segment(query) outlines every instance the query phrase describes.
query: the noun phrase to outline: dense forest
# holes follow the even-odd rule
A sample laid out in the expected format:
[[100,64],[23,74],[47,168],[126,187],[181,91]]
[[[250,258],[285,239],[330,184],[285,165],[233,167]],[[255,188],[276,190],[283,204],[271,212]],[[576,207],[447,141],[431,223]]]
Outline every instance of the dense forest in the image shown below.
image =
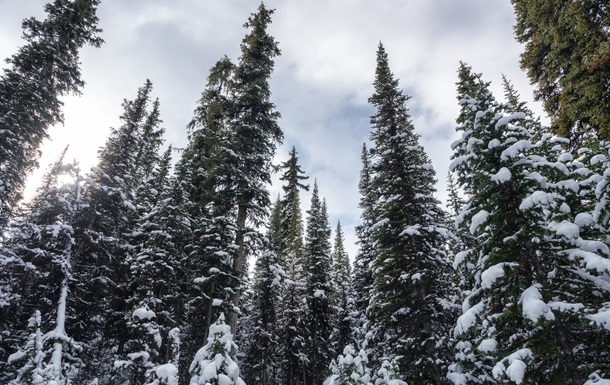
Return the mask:
[[[382,42],[376,52],[369,139],[361,151],[359,251],[350,262],[341,223],[330,223],[327,202],[301,165],[297,148],[293,146],[286,161],[274,165],[274,157],[284,137],[269,83],[280,48],[268,31],[274,11],[261,4],[247,20],[238,60],[221,57],[211,69],[188,126],[188,145],[179,150],[165,144],[160,104],[148,79],[122,105],[121,123],[99,149],[97,165],[87,174],[62,156],[50,165],[33,199],[22,200],[27,177],[38,165],[41,145],[50,127],[63,121],[62,98],[83,90],[78,52],[85,46],[104,47],[96,13],[100,0],[55,0],[45,6],[46,19],[28,18],[23,23],[25,44],[7,60],[0,81],[0,384],[14,385],[39,384],[56,385],[245,385],[610,384],[610,6],[603,0],[511,0],[516,15],[515,38],[525,46],[520,65],[535,86],[535,98],[542,102],[551,124],[544,126],[508,79],[503,77],[504,95],[493,95],[489,83],[467,63],[460,62],[456,79],[458,139],[452,144],[446,204],[436,199],[436,174],[409,112],[409,96],[402,91]],[[271,197],[268,188],[274,175],[279,175],[283,194]],[[310,191],[309,209],[303,212],[302,192]]]

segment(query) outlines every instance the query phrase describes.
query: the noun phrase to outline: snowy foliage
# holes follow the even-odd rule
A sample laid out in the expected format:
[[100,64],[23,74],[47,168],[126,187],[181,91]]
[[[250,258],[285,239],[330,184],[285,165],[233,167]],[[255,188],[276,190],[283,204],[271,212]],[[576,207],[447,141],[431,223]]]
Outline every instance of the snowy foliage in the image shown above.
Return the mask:
[[239,368],[235,362],[231,357],[231,352],[238,349],[233,340],[233,336],[230,331],[230,326],[225,323],[225,319],[222,313],[216,322],[210,326],[208,339],[206,344],[196,353],[189,370],[191,374],[190,384],[195,385],[245,385],[244,381],[240,378]]
[[353,346],[349,345],[344,348],[344,349],[342,354],[338,356],[337,361],[333,361],[330,366],[332,375],[324,381],[324,385],[372,385],[370,369],[368,367],[368,358],[365,350],[360,350],[357,354]]

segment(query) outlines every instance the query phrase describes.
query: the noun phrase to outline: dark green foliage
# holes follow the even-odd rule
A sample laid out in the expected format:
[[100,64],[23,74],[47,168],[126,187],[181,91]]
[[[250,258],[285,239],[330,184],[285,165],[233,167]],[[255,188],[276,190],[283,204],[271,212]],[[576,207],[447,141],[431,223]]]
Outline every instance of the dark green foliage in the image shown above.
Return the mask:
[[27,175],[36,167],[41,143],[47,136],[48,127],[63,121],[61,97],[71,93],[78,94],[85,82],[81,79],[79,56],[79,49],[86,45],[99,47],[103,41],[97,36],[101,31],[97,26],[98,19],[96,13],[99,0],[56,0],[44,6],[48,16],[43,22],[32,17],[23,21],[23,38],[28,42],[6,61],[11,66],[5,69],[0,81],[0,229],[4,229],[21,195]]
[[333,329],[330,339],[331,343],[331,353],[333,357],[338,355],[348,345],[354,345],[355,341],[354,330],[356,326],[354,296],[353,291],[351,269],[348,255],[345,249],[344,242],[344,235],[339,221],[336,228],[332,256],[331,282],[332,288],[329,298],[332,313],[330,325]]
[[610,29],[610,8],[606,2],[594,0],[575,1],[563,0],[546,0],[542,1],[522,0],[512,0],[517,20],[515,34],[518,41],[525,44],[525,50],[521,57],[521,67],[526,71],[532,83],[537,85],[535,97],[543,102],[546,111],[552,119],[551,129],[556,133],[570,139],[572,148],[578,148],[585,137],[590,136],[605,140],[610,139]]
[[375,254],[373,265],[373,281],[370,303],[367,313],[370,326],[370,344],[373,354],[372,361],[375,366],[379,366],[383,357],[397,358],[401,374],[407,382],[439,383],[443,381],[448,357],[445,349],[439,348],[446,345],[453,312],[446,283],[452,273],[445,250],[447,231],[442,224],[444,215],[434,195],[435,174],[410,120],[406,105],[408,99],[398,87],[398,83],[389,68],[387,55],[381,43],[377,52],[377,65],[374,84],[375,92],[369,101],[377,110],[371,118],[373,129],[371,136],[372,142],[369,191],[375,191],[375,201],[372,205],[372,223],[368,229]]
[[306,294],[307,308],[305,322],[307,345],[307,374],[304,384],[314,385],[321,383],[328,374],[327,367],[330,360],[330,338],[332,330],[331,321],[331,310],[329,300],[332,291],[331,274],[332,261],[331,257],[330,232],[326,203],[319,198],[317,183],[314,183],[310,208],[307,213],[307,228],[305,240],[305,259],[304,270],[306,281]]

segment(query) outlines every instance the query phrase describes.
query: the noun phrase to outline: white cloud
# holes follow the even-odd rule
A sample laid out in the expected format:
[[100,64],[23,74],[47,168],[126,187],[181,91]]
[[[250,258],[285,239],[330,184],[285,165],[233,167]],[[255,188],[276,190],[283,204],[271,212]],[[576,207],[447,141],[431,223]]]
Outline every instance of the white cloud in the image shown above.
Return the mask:
[[[375,52],[379,41],[383,42],[389,55],[391,67],[406,93],[413,96],[409,103],[414,123],[437,171],[439,196],[445,197],[445,182],[456,114],[455,85],[458,62],[463,59],[492,84],[497,97],[501,97],[501,74],[508,74],[525,99],[530,100],[531,88],[517,64],[521,48],[512,37],[513,10],[507,0],[386,0],[382,1],[350,0],[323,1],[273,0],[265,3],[276,10],[270,30],[279,42],[283,54],[277,60],[272,82],[273,99],[283,117],[281,123],[286,135],[286,142],[277,155],[282,159],[293,144],[297,146],[304,169],[313,179],[318,178],[321,194],[327,198],[333,227],[340,218],[349,243],[348,248],[351,258],[356,254],[353,231],[359,217],[357,184],[360,167],[360,151],[369,134],[369,116],[373,111],[367,104],[375,69]],[[47,145],[42,164],[48,164],[69,141],[73,152],[86,169],[94,164],[98,147],[104,143],[109,127],[118,125],[121,100],[133,97],[146,78],[152,79],[160,104],[168,141],[179,147],[186,143],[186,126],[205,83],[208,69],[224,54],[236,60],[245,31],[243,24],[260,3],[246,0],[139,0],[135,1],[103,0],[98,11],[106,42],[100,49],[87,48],[82,52],[83,76],[87,83],[81,98],[66,98],[66,126],[52,130],[53,144]],[[0,57],[8,57],[20,44],[20,20],[33,15],[42,16],[43,0],[0,1]],[[304,208],[309,206],[309,197],[303,196]],[[272,186],[273,199],[280,187]]]

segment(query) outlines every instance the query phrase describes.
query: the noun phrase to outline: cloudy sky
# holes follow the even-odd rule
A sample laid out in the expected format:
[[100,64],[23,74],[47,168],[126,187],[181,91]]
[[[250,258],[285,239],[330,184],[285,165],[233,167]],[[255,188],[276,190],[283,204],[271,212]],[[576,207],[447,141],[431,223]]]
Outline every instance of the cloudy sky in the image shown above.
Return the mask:
[[[372,94],[376,47],[382,41],[389,56],[391,68],[405,93],[412,96],[409,106],[412,119],[437,172],[439,200],[445,201],[445,181],[451,152],[450,144],[455,138],[454,122],[458,110],[455,95],[456,72],[460,60],[467,62],[489,82],[497,97],[501,98],[501,74],[507,74],[525,99],[531,101],[532,88],[517,64],[522,48],[513,38],[514,16],[510,0],[266,0],[266,6],[276,9],[270,31],[279,43],[282,54],[277,60],[271,84],[274,102],[282,116],[280,123],[285,133],[285,142],[278,152],[277,161],[285,159],[290,148],[296,146],[303,168],[312,180],[317,177],[321,195],[326,197],[333,227],[341,219],[351,258],[356,254],[354,228],[359,222],[357,187],[362,143],[368,140],[372,110],[366,100]],[[70,156],[79,160],[84,171],[95,165],[97,150],[104,142],[110,127],[118,126],[122,99],[132,99],[147,77],[154,83],[154,95],[160,99],[167,142],[179,148],[186,144],[186,126],[205,83],[209,68],[224,55],[237,60],[241,40],[246,32],[242,25],[259,4],[259,0],[102,0],[98,13],[105,43],[100,49],[86,48],[81,53],[83,79],[87,82],[82,96],[65,98],[65,124],[50,131],[52,141],[45,145],[42,165],[49,164],[67,143],[71,145]],[[0,0],[0,58],[9,57],[21,44],[21,20],[29,16],[44,17],[43,6],[46,0]],[[277,183],[269,188],[275,197],[280,188]],[[309,195],[302,198],[305,209],[309,204]],[[531,109],[540,112],[539,104],[530,104]]]

